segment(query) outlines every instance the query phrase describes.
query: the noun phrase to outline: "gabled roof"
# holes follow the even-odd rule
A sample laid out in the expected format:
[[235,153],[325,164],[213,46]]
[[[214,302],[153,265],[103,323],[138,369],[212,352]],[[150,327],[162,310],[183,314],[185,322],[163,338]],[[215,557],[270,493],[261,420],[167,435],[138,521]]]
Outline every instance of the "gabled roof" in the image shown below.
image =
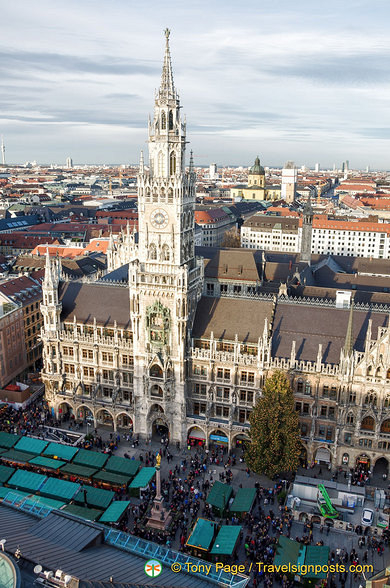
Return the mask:
[[59,292],[60,301],[62,302],[62,308],[61,321],[71,321],[75,317],[84,324],[93,323],[95,317],[98,325],[105,326],[113,326],[115,320],[120,328],[129,328],[130,324],[130,311],[129,292],[127,288],[121,286],[109,285],[98,283],[88,284],[76,282],[61,282]]

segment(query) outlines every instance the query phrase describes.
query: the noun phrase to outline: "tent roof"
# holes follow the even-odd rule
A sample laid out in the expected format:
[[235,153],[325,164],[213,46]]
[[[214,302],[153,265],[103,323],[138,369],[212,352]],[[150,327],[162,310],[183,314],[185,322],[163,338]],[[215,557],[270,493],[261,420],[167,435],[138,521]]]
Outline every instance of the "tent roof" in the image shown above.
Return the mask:
[[23,451],[27,453],[38,455],[42,453],[42,452],[48,444],[48,442],[43,440],[37,439],[30,437],[24,436],[15,444],[15,449],[19,451]]
[[73,463],[83,465],[90,467],[95,467],[98,469],[103,467],[108,458],[107,454],[100,453],[90,450],[80,449],[73,459]]
[[55,478],[49,478],[43,487],[41,491],[42,495],[45,495],[57,499],[61,499],[65,501],[70,501],[74,497],[80,486],[75,483]]
[[118,501],[118,500],[111,503],[109,507],[108,507],[100,518],[98,522],[114,522],[112,523],[118,522],[130,504],[130,501]]
[[216,523],[206,519],[199,518],[196,523],[187,541],[186,545],[208,551],[213,540],[216,527]]
[[128,459],[116,456],[110,457],[105,466],[106,471],[124,475],[133,476],[137,473],[141,464],[139,460]]
[[85,500],[84,496],[86,492],[86,503],[90,506],[99,508],[104,509],[108,507],[112,501],[115,495],[115,493],[111,491],[93,487],[94,486],[81,486],[77,494],[74,499],[76,503],[80,504],[84,504]]
[[240,488],[237,492],[232,504],[231,503],[230,510],[233,512],[249,512],[251,509],[256,496],[256,488]]
[[52,457],[55,456],[66,461],[70,461],[78,451],[78,448],[63,444],[59,443],[51,442],[45,450],[44,449],[43,455]]
[[66,462],[41,456],[37,456],[29,460],[30,464],[53,470],[56,470],[66,463]]
[[6,465],[0,465],[0,483],[6,483],[7,481],[15,471],[15,468],[4,466]]
[[0,431],[0,447],[6,448],[10,448],[13,447],[20,438],[20,435],[16,435],[12,434],[2,431]]
[[209,504],[221,510],[225,509],[229,501],[231,495],[233,491],[231,486],[222,483],[218,481],[215,481],[210,491],[206,501]]
[[130,484],[130,488],[143,488],[147,486],[152,479],[156,472],[155,467],[143,467],[138,473]]
[[108,482],[118,485],[126,485],[126,486],[130,483],[132,476],[126,475],[122,475],[111,472],[105,471],[100,471],[93,476],[94,479],[97,480]]
[[101,510],[93,509],[81,506],[74,504],[69,504],[64,507],[63,510],[70,514],[74,515],[87,520],[94,521],[98,519],[101,514]]
[[0,486],[0,499],[4,499],[9,493],[11,500],[15,497],[17,496],[24,497],[29,495],[29,493],[18,490],[15,490],[8,487]]
[[242,528],[241,526],[233,525],[223,525],[220,529],[214,542],[214,544],[211,550],[211,554],[220,555],[232,555]]
[[23,451],[18,451],[14,449],[9,449],[11,450],[7,451],[1,455],[1,459],[3,459],[7,461],[14,461],[20,463],[24,463],[28,462],[30,458],[31,460],[32,455],[31,453],[21,452]]
[[95,468],[90,468],[85,466],[72,463],[68,463],[61,468],[61,472],[64,472],[68,474],[85,478],[89,478],[93,476],[98,470]]
[[33,493],[39,491],[43,484],[47,480],[46,476],[32,472],[27,471],[19,469],[13,475],[9,480],[8,483],[9,486],[18,489],[29,491]]

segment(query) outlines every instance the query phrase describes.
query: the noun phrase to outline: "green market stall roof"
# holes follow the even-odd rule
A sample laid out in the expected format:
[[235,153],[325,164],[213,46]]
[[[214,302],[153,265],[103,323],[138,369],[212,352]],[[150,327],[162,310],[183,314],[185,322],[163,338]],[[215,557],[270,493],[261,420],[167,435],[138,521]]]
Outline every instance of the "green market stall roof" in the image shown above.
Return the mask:
[[211,555],[232,555],[238,540],[242,527],[235,525],[223,525],[220,529],[214,542],[214,544],[211,550]]
[[93,509],[81,506],[74,504],[70,504],[65,506],[62,510],[68,513],[90,521],[96,521],[101,514],[102,510]]
[[201,549],[205,551],[209,551],[212,542],[214,537],[216,527],[216,523],[206,519],[199,518],[196,523],[187,541],[186,545],[197,549]]
[[60,499],[68,502],[73,499],[73,498],[80,487],[79,484],[72,482],[55,478],[49,478],[42,488],[41,490],[41,494],[55,499]]
[[221,511],[225,510],[228,504],[230,498],[233,491],[231,486],[222,483],[218,481],[215,481],[212,487],[206,500],[206,502],[217,509]]
[[130,504],[130,501],[118,501],[118,500],[111,503],[111,504],[105,511],[100,518],[98,522],[110,522],[114,523],[119,522],[124,513],[127,509]]
[[12,448],[20,438],[22,436],[12,434],[2,431],[0,431],[0,447],[5,448]]
[[29,460],[29,464],[31,464],[35,466],[41,467],[52,470],[56,470],[62,466],[65,465],[66,462],[41,456],[37,456]]
[[[306,546],[290,539],[282,535],[279,538],[274,561],[273,563],[275,566],[292,565],[313,565],[324,566],[328,564],[330,547],[326,546]],[[307,580],[311,578],[322,579],[326,578],[327,573],[321,571],[317,572],[308,570],[304,577]]]
[[131,483],[129,488],[145,488],[149,484],[156,472],[155,467],[143,467],[138,473]]
[[100,471],[93,476],[94,481],[95,480],[122,486],[127,486],[130,482],[132,478],[131,476],[127,476],[105,471]]
[[12,489],[8,487],[0,486],[0,499],[2,500],[7,497],[7,500],[14,500],[14,498],[18,497],[22,498],[27,497],[30,493]]
[[44,456],[54,457],[55,456],[61,460],[70,461],[75,455],[79,449],[75,447],[70,446],[59,443],[51,442],[46,448],[43,453]]
[[27,463],[31,458],[33,454],[20,451],[14,450],[16,449],[12,449],[8,451],[7,451],[1,455],[1,459],[5,461],[15,462],[23,464]]
[[91,478],[98,470],[95,468],[90,468],[85,466],[72,463],[68,463],[61,468],[61,472],[78,477],[87,478]]
[[39,504],[47,506],[54,509],[60,509],[66,504],[65,502],[46,497],[47,496],[33,495],[28,497],[30,498],[29,499]]
[[139,460],[128,459],[116,456],[111,456],[107,462],[104,469],[108,472],[113,472],[122,475],[131,476],[135,476],[139,469],[141,464]]
[[8,482],[8,485],[16,489],[19,489],[33,493],[40,491],[40,490],[47,478],[46,476],[32,472],[20,469],[15,472]]
[[2,465],[0,465],[0,483],[6,483],[11,476],[15,471],[15,468],[9,467]]
[[45,441],[31,437],[23,436],[25,437],[20,438],[18,442],[16,443],[15,448],[16,450],[32,454],[38,455],[42,453],[42,452],[48,444],[48,441]]
[[88,467],[99,469],[103,467],[106,462],[108,458],[107,454],[100,453],[90,450],[80,449],[73,459],[74,464],[84,465]]
[[93,487],[94,486],[81,486],[77,494],[74,498],[75,502],[82,505],[85,503],[90,506],[99,508],[104,509],[108,507],[112,501],[115,495],[115,493],[111,491]]
[[230,507],[230,512],[250,512],[254,502],[256,495],[256,488],[239,488],[237,493]]

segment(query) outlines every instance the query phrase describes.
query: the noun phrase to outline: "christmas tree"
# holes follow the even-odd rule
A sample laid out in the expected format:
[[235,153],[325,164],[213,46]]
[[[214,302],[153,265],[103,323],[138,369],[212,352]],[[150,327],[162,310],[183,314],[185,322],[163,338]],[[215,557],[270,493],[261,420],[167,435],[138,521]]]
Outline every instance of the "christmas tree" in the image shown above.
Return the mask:
[[298,414],[295,409],[293,393],[287,376],[282,371],[278,371],[266,380],[262,394],[250,416],[250,422],[251,426],[250,433],[251,442],[246,453],[246,461],[248,465],[254,472],[264,474],[272,478],[277,474],[284,472],[295,472],[299,464],[299,458],[302,448],[299,426]]

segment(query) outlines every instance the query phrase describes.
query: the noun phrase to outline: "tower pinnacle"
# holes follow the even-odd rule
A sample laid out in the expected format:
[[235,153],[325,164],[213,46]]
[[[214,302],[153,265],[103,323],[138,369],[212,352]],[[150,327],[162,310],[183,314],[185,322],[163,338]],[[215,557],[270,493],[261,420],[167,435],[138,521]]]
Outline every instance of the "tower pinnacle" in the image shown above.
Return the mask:
[[174,87],[172,67],[171,60],[169,42],[170,31],[167,27],[165,30],[166,43],[164,59],[161,81],[160,92],[160,96],[163,95],[167,98],[176,98],[175,88]]

